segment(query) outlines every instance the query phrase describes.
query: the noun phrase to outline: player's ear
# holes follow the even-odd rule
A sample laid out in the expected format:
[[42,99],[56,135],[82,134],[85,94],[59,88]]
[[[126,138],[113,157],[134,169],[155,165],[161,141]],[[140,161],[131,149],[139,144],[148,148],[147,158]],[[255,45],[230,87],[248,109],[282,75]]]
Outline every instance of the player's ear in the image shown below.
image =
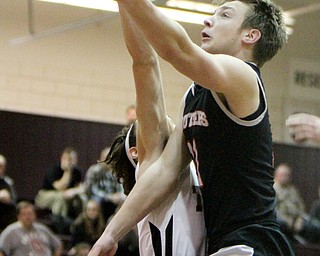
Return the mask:
[[242,41],[247,44],[255,44],[261,37],[261,32],[257,29],[247,29],[249,30],[245,30],[244,37],[243,35]]
[[130,150],[128,151],[132,159],[136,159],[138,156],[137,148],[136,147],[132,147],[128,149]]

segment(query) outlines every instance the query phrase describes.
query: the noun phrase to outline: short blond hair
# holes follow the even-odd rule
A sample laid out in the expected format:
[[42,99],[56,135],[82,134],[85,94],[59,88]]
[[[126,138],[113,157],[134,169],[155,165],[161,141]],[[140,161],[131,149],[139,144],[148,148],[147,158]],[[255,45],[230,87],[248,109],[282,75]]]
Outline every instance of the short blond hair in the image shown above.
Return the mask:
[[[268,61],[284,46],[288,39],[287,30],[286,26],[284,22],[283,13],[282,9],[270,0],[237,0],[249,6],[250,8],[241,26],[241,29],[251,28],[259,30],[261,33],[261,37],[255,45],[253,51],[253,61],[255,61],[257,65],[261,67],[264,63]],[[213,3],[220,5],[229,2],[236,1],[234,0],[214,0]]]
[[0,164],[2,162],[5,166],[7,162],[5,157],[1,154],[0,155]]

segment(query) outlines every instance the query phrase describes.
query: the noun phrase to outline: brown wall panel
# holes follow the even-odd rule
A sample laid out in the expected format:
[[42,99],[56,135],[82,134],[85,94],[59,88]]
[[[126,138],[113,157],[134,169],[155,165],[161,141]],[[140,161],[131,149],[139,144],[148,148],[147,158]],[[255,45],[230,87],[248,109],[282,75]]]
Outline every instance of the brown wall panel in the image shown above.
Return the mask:
[[[123,126],[119,125],[67,119],[34,115],[3,111],[0,111],[0,153],[6,155],[8,162],[8,175],[14,178],[19,198],[32,199],[41,187],[43,177],[48,168],[59,161],[61,151],[67,146],[73,146],[79,151],[79,166],[84,171],[99,158],[100,150],[106,146],[110,145],[113,139]],[[320,148],[315,148],[281,144],[274,144],[275,160],[275,166],[283,162],[287,162],[293,168],[293,182],[298,188],[309,210],[313,201],[317,198],[317,187],[320,182]]]
[[3,111],[0,111],[0,153],[6,156],[8,163],[7,174],[15,180],[17,192],[19,197],[25,199],[32,199],[41,187],[43,177],[48,168],[54,164],[59,162],[61,152],[67,146],[72,146],[76,148],[79,154],[79,166],[84,171],[99,158],[100,150],[110,144],[122,126],[118,125],[94,122],[67,119],[34,115]]

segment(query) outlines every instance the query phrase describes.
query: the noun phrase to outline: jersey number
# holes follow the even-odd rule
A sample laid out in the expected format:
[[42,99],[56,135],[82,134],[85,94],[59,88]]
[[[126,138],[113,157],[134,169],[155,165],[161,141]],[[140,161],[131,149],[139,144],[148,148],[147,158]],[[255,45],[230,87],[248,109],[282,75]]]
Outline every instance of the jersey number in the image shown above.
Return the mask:
[[193,160],[195,164],[197,175],[199,183],[199,186],[202,187],[203,185],[202,179],[199,171],[199,167],[198,152],[196,145],[196,143],[194,139],[193,138],[192,143],[189,140],[187,143],[188,148],[192,156]]
[[188,141],[187,143],[188,147],[193,159],[194,164],[196,171],[196,177],[193,176],[193,192],[197,194],[197,202],[196,211],[198,212],[202,212],[203,209],[202,204],[202,200],[200,188],[203,187],[203,183],[201,177],[199,169],[198,151],[197,149],[195,139],[194,141],[193,139],[192,144]]

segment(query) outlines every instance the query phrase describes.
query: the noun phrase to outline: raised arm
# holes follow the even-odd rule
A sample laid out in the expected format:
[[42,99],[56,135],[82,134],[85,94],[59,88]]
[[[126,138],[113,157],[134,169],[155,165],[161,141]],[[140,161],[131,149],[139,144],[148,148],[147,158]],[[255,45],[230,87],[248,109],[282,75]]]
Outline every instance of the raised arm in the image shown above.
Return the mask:
[[[148,168],[138,181],[120,209],[111,221],[89,254],[89,256],[108,255],[113,255],[112,251],[117,242],[146,215],[154,208],[161,204],[165,198],[171,194],[179,181],[181,170],[185,170],[190,161],[190,155],[185,144],[183,131],[182,128],[182,120],[180,120],[179,124],[174,130],[160,158],[152,165]],[[144,169],[144,164],[142,164],[140,168]],[[182,105],[180,109],[184,109]]]
[[[169,136],[169,128],[167,122],[167,116],[161,77],[159,64],[157,54],[145,39],[144,36],[131,19],[121,3],[119,3],[119,9],[124,37],[129,52],[132,58],[133,62],[132,66],[135,83],[136,95],[136,109],[139,126],[138,133],[138,140],[139,162],[143,161],[145,157],[152,157],[155,161],[160,155],[163,149],[157,145],[162,144],[163,140]],[[158,152],[153,152],[157,149],[158,147]],[[149,155],[156,155],[153,157]]]
[[192,42],[186,32],[181,25],[174,21],[169,19],[148,0],[118,0],[126,9],[130,15],[131,19],[135,21],[144,34],[147,39],[159,55],[174,66],[177,70],[194,81],[211,90],[225,94],[227,97],[231,97],[245,101],[244,96],[252,99],[252,94],[257,94],[256,78],[254,73],[251,68],[242,61],[236,58],[226,55],[212,54],[208,53]]

